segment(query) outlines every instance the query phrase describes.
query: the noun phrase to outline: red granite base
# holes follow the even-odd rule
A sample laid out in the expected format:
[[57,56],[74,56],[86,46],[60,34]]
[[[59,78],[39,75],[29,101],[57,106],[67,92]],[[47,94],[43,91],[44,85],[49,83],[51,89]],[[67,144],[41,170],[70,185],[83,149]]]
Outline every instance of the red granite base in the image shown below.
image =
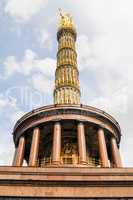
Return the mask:
[[107,198],[114,198],[133,197],[133,168],[102,168],[53,168],[55,167],[47,168],[40,168],[18,167],[0,167],[0,196],[19,197],[48,197],[52,198],[54,197],[59,198],[57,197],[66,198],[102,198],[106,197]]

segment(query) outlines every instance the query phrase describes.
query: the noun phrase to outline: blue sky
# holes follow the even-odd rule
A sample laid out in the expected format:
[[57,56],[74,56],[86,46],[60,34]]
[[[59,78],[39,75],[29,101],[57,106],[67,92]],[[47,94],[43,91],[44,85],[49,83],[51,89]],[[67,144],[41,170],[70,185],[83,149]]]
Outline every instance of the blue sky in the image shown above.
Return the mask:
[[133,14],[132,10],[133,4],[133,0],[78,0],[74,1],[70,0],[65,1],[39,0],[25,0],[21,1],[15,0],[1,0],[0,5],[0,95],[0,165],[7,165],[11,163],[13,155],[14,149],[12,134],[13,127],[16,121],[25,113],[35,108],[43,105],[52,104],[53,100],[52,92],[54,85],[54,74],[56,66],[56,60],[57,44],[56,37],[58,17],[58,7],[66,11],[71,13],[77,27],[78,36],[77,39],[78,65],[80,73],[80,79],[82,95],[82,103],[83,103],[103,109],[115,117],[120,124],[122,131],[121,152],[125,166],[133,166],[132,144],[133,144],[132,124],[133,120],[133,92],[132,88],[133,82],[133,21]]

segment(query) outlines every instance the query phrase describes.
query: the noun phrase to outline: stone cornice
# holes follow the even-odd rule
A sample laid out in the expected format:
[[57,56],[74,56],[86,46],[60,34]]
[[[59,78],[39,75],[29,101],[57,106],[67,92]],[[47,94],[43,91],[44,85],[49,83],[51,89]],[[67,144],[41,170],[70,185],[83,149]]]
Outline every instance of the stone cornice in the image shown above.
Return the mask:
[[[91,106],[79,105],[51,105],[53,106],[48,106],[42,107],[38,109],[33,110],[33,111],[28,113],[21,118],[16,124],[14,128],[14,133],[13,131],[14,138],[16,141],[20,135],[24,133],[27,129],[37,125],[38,124],[44,123],[50,121],[59,120],[57,119],[66,120],[70,119],[77,120],[81,120],[86,121],[97,124],[97,125],[101,125],[107,129],[115,135],[116,138],[117,136],[117,141],[119,144],[121,133],[119,125],[116,120],[105,112],[96,108],[90,107]],[[15,139],[16,138],[17,136],[17,139]]]

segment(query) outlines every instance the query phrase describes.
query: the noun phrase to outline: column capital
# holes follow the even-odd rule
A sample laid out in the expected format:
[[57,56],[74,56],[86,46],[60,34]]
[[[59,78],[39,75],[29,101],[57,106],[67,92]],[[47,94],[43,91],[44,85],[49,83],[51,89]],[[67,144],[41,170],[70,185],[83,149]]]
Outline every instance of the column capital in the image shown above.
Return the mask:
[[99,126],[98,124],[97,130],[103,129],[102,130],[106,129],[104,128],[106,127],[102,124],[100,124]]
[[61,124],[61,119],[60,121],[58,120],[53,123],[57,124]]
[[34,131],[40,131],[39,127],[34,127]]
[[78,125],[84,125],[84,121],[78,121]]
[[56,120],[57,119],[51,121],[55,124],[57,123],[61,124],[62,119],[58,119]]
[[119,146],[116,136],[115,138],[114,134],[111,138],[111,140],[115,140],[115,141],[117,145],[118,148]]
[[84,120],[76,120],[77,122],[77,124],[85,124],[86,121]]

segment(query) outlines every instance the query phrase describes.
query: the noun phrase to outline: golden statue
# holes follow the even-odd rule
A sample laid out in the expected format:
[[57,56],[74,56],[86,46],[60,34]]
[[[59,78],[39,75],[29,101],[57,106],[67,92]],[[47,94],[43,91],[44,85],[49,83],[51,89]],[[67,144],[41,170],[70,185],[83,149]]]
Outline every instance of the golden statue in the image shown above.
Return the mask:
[[60,8],[59,10],[60,14],[60,18],[59,25],[61,27],[73,27],[73,22],[72,18],[69,13],[64,13]]

